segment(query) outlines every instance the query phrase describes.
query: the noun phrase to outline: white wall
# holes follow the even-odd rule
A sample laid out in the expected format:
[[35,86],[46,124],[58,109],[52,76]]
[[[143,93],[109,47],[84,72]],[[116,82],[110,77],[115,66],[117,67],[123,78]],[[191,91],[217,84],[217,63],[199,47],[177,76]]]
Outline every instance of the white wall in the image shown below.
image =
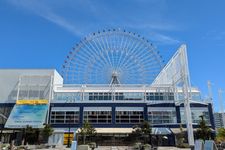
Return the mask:
[[13,102],[15,101],[10,101],[10,99],[8,99],[9,94],[16,88],[17,90],[16,85],[18,84],[19,78],[20,76],[29,75],[47,76],[53,76],[54,80],[54,83],[61,84],[62,84],[63,80],[62,78],[55,69],[0,69],[0,103],[3,103],[7,101],[9,102]]

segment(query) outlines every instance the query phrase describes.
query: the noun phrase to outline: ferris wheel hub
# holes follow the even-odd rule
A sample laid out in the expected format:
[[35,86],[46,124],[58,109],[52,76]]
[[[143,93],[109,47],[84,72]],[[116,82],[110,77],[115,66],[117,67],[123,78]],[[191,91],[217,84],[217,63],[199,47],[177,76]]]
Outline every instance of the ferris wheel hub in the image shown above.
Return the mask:
[[111,85],[116,85],[120,84],[120,82],[118,78],[119,73],[117,71],[113,71],[112,74],[111,84],[110,82]]

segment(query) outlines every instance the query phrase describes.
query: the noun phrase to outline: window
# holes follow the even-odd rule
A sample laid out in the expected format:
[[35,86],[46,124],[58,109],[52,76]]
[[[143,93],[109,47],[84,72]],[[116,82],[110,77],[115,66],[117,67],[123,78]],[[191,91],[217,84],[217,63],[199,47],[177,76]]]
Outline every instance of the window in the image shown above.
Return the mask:
[[64,101],[68,103],[72,103],[76,101],[81,101],[82,97],[82,93],[78,92],[57,92],[59,93],[54,93],[54,100],[59,101]]
[[177,122],[176,117],[176,113],[175,108],[167,107],[149,107],[148,110],[148,120],[149,120],[151,124],[164,124],[175,123]]
[[110,111],[84,111],[83,115],[84,119],[84,121],[88,121],[89,123],[98,124],[104,124],[111,123],[112,121],[112,112]]
[[72,111],[74,110],[68,111],[53,110],[52,109],[50,118],[51,124],[70,124],[68,123],[74,124],[78,124],[79,122],[79,111]]
[[120,124],[125,123],[129,123],[138,124],[142,122],[143,122],[144,119],[143,118],[144,114],[143,116],[143,111],[135,111],[129,110],[131,111],[116,111],[116,123]]
[[109,93],[104,93],[100,92],[102,93],[88,93],[88,100],[92,101],[93,100],[101,100],[99,101],[106,100],[112,100],[112,96],[111,95],[113,94]]
[[[203,115],[205,120],[207,124],[210,124],[210,121],[208,109],[207,107],[192,107],[191,110],[192,118],[192,122],[195,123],[200,123],[198,122],[202,119],[199,117]],[[186,119],[185,112],[183,107],[180,108],[181,119],[181,123],[186,123]]]
[[[192,100],[197,101],[202,101],[200,92],[193,92],[191,93],[192,99]],[[178,93],[178,100],[183,101],[184,99],[184,95],[181,91],[181,93]]]
[[174,99],[174,93],[168,92],[163,92],[165,93],[159,92],[161,93],[157,92],[154,92],[156,93],[150,92],[152,93],[146,93],[146,100],[155,101],[173,101]]
[[144,93],[138,92],[125,92],[124,94],[123,92],[124,98],[123,100],[144,100]]

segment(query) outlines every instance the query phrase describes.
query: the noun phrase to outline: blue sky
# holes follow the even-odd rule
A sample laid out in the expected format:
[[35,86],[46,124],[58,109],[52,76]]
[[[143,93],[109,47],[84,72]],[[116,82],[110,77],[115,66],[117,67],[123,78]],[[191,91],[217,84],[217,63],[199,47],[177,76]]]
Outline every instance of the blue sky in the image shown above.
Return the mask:
[[[209,79],[212,83],[213,95],[217,111],[218,107],[217,99],[219,87],[225,91],[225,1],[221,0],[213,1],[200,0],[196,1],[192,0],[188,1],[176,0],[114,0],[66,0],[62,1],[52,0],[0,0],[0,68],[55,68],[60,72],[64,59],[71,48],[84,36],[94,31],[107,28],[123,28],[140,34],[152,41],[166,61],[172,56],[181,43],[186,43],[188,47],[189,64],[191,76],[192,85],[199,87],[201,89],[203,98],[207,95],[207,82]],[[225,92],[223,96],[225,100]]]

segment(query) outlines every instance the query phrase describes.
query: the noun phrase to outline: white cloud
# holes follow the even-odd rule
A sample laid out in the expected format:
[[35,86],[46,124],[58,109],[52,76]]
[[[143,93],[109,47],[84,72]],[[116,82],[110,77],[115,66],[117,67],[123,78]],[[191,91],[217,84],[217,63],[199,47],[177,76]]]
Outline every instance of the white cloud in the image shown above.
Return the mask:
[[[74,9],[73,0],[65,4],[61,2],[57,3],[59,4],[51,5],[47,4],[47,2],[43,0],[9,0],[10,3],[15,6],[22,9],[41,17],[65,29],[75,35],[80,36],[84,36],[85,33],[90,32],[86,30],[96,30],[96,28],[104,28],[105,26],[109,26],[130,28],[139,31],[144,34],[148,38],[154,42],[157,42],[157,44],[162,44],[167,45],[176,44],[180,43],[180,41],[169,36],[158,32],[165,31],[172,31],[177,30],[177,26],[172,24],[163,22],[159,20],[151,19],[150,20],[151,16],[147,15],[147,21],[145,18],[141,18],[139,14],[134,13],[138,16],[132,16],[132,17],[127,14],[121,14],[122,9],[117,11],[113,10],[112,6],[108,4],[101,0],[102,3],[95,1],[81,1],[77,2],[77,5]],[[61,5],[66,8],[71,9],[74,13],[73,17],[67,18],[69,17],[61,14],[63,13],[56,13],[58,5]],[[160,4],[156,4],[154,8],[156,7],[162,9]],[[92,25],[90,19],[97,20]],[[152,14],[153,18],[157,18],[153,12]],[[73,19],[77,17],[81,16],[79,19]],[[70,3],[72,8],[70,8]]]
[[223,30],[211,30],[207,32],[202,36],[202,39],[205,41],[210,41],[215,43],[213,44],[220,45],[224,45],[225,41],[225,31]]
[[150,34],[150,39],[151,39],[159,44],[161,44],[159,43],[167,45],[180,44],[181,42],[181,41],[172,37],[162,34],[153,32],[151,33]]
[[72,23],[67,20],[63,17],[55,13],[53,10],[42,3],[40,2],[42,1],[30,0],[9,0],[9,2],[15,6],[29,11],[51,22],[56,24],[69,31],[75,35],[79,35],[77,36],[83,35],[79,27],[76,27],[75,24]]

